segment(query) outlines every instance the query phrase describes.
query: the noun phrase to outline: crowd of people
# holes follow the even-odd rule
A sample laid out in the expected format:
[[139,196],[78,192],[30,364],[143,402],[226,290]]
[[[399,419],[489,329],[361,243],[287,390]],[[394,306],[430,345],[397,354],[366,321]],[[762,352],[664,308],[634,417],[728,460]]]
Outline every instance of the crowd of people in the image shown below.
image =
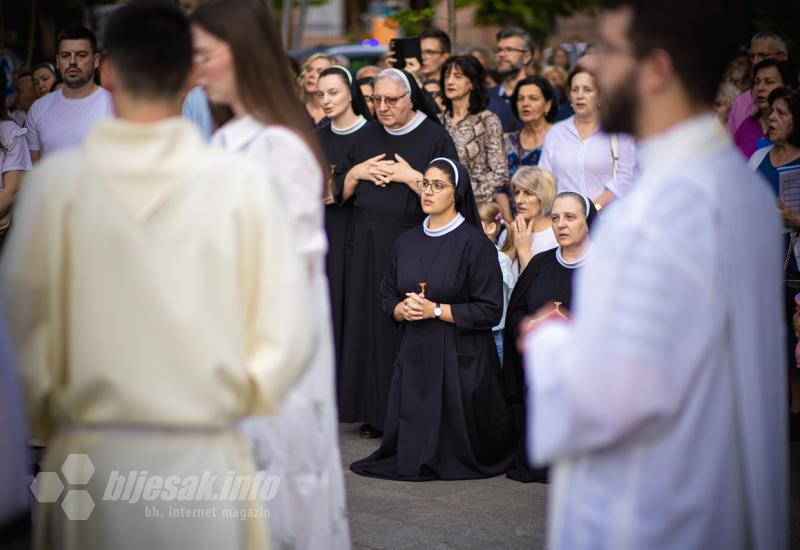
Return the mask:
[[[246,519],[152,523],[130,502],[103,502],[86,522],[71,522],[44,503],[37,505],[36,540],[40,548],[137,547],[137,534],[204,547],[350,548],[338,423],[358,423],[361,438],[381,438],[378,450],[349,466],[358,475],[405,481],[473,479],[504,474],[515,481],[557,483],[549,532],[553,548],[576,548],[590,535],[605,549],[624,539],[634,547],[676,547],[777,548],[785,522],[786,464],[780,453],[786,418],[800,419],[800,213],[782,196],[781,173],[800,165],[800,92],[784,40],[770,31],[753,35],[747,55],[671,26],[638,2],[610,2],[600,25],[600,42],[581,53],[557,46],[543,65],[531,35],[518,27],[499,30],[493,50],[478,45],[456,53],[446,32],[431,28],[420,35],[421,60],[395,58],[351,72],[346,61],[323,54],[292,61],[284,52],[269,12],[256,0],[207,0],[189,16],[163,2],[136,0],[114,11],[100,46],[92,30],[76,25],[58,33],[56,67],[46,62],[13,73],[14,96],[0,117],[0,289],[10,342],[1,346],[16,355],[30,431],[0,431],[46,449],[42,469],[54,472],[69,454],[87,453],[98,470],[90,489],[124,466],[163,475],[200,471],[274,474],[281,482],[277,495],[235,503],[250,513]],[[685,530],[678,502],[659,518],[634,504],[652,505],[685,483],[688,507],[714,497],[722,509]],[[715,481],[704,467],[693,477],[668,462],[716,438],[721,443],[704,457],[720,475]],[[674,14],[696,24],[714,11],[680,0]],[[1,522],[12,522],[28,493],[11,491]],[[651,33],[652,45],[635,44],[628,30],[637,23]],[[702,60],[685,61],[689,46],[704,47]]]

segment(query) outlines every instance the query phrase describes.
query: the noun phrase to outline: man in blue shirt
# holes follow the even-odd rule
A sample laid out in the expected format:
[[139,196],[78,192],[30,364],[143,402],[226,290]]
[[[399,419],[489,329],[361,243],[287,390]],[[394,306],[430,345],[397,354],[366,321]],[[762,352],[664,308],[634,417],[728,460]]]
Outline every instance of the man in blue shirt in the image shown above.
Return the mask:
[[510,98],[517,83],[526,77],[526,67],[532,60],[535,50],[535,46],[529,34],[521,28],[509,27],[500,30],[496,35],[497,44],[495,48],[497,63],[497,70],[501,79],[501,83],[489,90],[490,99],[489,110],[496,114],[501,121],[503,132],[515,131],[521,127],[521,123],[515,118],[511,110]]

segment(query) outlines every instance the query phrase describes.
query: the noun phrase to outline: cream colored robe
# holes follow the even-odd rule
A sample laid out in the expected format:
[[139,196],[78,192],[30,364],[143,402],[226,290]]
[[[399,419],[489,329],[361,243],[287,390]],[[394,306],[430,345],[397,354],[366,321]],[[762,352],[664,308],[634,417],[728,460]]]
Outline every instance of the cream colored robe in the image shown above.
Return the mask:
[[[87,453],[96,469],[88,484],[72,487],[88,490],[96,506],[87,521],[68,520],[57,504],[37,505],[37,546],[54,548],[266,548],[267,536],[258,498],[240,502],[177,501],[166,497],[134,503],[102,500],[112,472],[146,471],[148,476],[219,474],[251,475],[254,471],[251,451],[237,429],[237,419],[249,414],[273,414],[308,360],[315,338],[306,324],[305,270],[291,245],[289,221],[266,174],[249,161],[206,146],[191,123],[175,118],[144,126],[113,119],[97,123],[81,147],[43,160],[24,182],[0,274],[3,305],[17,354],[33,436],[49,446],[44,470],[57,471],[69,453]],[[212,510],[217,519],[169,519],[170,508]],[[245,520],[220,518],[222,511],[236,508],[257,517]],[[153,506],[165,517],[147,518]]]

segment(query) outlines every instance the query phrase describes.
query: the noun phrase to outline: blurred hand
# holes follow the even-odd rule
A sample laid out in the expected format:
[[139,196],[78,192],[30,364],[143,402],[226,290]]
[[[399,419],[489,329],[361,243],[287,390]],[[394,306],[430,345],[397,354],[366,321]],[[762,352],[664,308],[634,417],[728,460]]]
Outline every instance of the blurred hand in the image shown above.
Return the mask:
[[538,328],[543,324],[554,319],[565,320],[569,320],[569,316],[568,311],[564,310],[559,302],[549,302],[544,305],[534,314],[526,317],[520,322],[519,335],[517,342],[517,348],[520,353],[524,353],[524,344],[527,336]]
[[781,200],[777,199],[778,208],[784,225],[788,228],[796,230],[800,229],[800,213],[796,212],[789,207]]

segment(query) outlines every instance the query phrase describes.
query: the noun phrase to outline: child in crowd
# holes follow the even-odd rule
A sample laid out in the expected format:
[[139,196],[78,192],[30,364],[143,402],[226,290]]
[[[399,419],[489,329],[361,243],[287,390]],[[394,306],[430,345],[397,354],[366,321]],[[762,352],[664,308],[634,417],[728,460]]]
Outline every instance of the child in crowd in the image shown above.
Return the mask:
[[503,330],[505,321],[507,305],[517,278],[512,267],[513,262],[507,251],[513,249],[513,234],[509,231],[505,231],[506,237],[501,249],[497,242],[503,228],[503,222],[500,207],[494,202],[484,202],[479,205],[478,209],[482,227],[485,234],[498,248],[498,259],[503,277],[503,294],[504,304],[503,315],[499,324],[493,328],[493,334],[500,360],[501,367],[503,362]]

